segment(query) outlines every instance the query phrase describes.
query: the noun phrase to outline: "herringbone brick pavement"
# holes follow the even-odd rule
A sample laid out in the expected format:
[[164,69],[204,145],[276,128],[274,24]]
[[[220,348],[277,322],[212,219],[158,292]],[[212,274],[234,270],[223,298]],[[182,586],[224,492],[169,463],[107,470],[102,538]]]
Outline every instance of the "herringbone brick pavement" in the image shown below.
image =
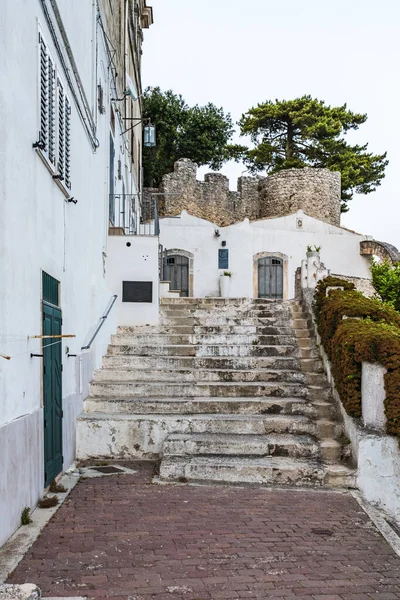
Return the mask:
[[256,487],[178,486],[151,485],[152,464],[135,464],[136,474],[81,480],[10,578],[11,583],[36,582],[46,596],[86,596],[95,599],[133,600],[208,600],[252,598],[282,600],[400,600],[400,560],[381,536],[350,494],[324,491],[273,491]]

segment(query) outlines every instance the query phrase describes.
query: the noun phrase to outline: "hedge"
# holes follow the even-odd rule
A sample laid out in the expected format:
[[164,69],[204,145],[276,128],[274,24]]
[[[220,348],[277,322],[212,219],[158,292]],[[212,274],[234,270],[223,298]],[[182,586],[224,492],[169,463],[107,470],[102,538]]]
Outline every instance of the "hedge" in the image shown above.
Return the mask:
[[[332,359],[332,348],[333,338],[338,327],[343,321],[343,317],[349,317],[363,319],[368,318],[373,321],[382,322],[400,327],[400,313],[388,305],[383,303],[379,300],[365,297],[362,293],[355,290],[353,284],[338,278],[328,277],[317,284],[314,300],[314,305],[319,334],[329,358]],[[332,290],[326,297],[326,288],[329,286],[341,286],[345,287],[344,291],[340,290]]]
[[[349,282],[329,277],[318,284],[315,296],[315,309],[318,328],[322,343],[330,359],[335,384],[346,412],[353,417],[361,417],[361,374],[362,362],[378,362],[388,369],[384,379],[386,395],[384,403],[387,421],[386,430],[388,434],[400,437],[400,313],[379,301],[367,298],[349,287]],[[327,298],[325,295],[327,286],[344,286],[346,291],[332,290]],[[351,318],[343,320],[343,316],[359,318]]]

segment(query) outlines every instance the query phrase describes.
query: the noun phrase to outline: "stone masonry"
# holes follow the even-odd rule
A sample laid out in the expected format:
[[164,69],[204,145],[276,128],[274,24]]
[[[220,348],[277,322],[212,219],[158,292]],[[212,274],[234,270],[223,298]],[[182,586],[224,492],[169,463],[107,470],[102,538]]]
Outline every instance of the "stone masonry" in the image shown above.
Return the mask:
[[153,327],[120,327],[117,334],[113,336],[101,370],[96,372],[77,427],[77,454],[79,459],[161,459],[160,478],[165,481],[190,481],[278,485],[354,487],[354,471],[341,461],[346,449],[342,443],[342,429],[316,349],[307,327],[307,317],[299,304],[284,301],[217,299],[167,298],[161,303],[161,325]]
[[310,168],[285,170],[266,177],[238,177],[237,191],[230,191],[228,178],[219,173],[210,173],[205,175],[204,182],[197,180],[197,165],[188,159],[181,159],[175,163],[174,172],[165,175],[161,187],[145,189],[143,212],[145,219],[153,218],[152,207],[155,193],[165,195],[159,197],[159,216],[178,216],[184,209],[190,214],[210,221],[222,227],[239,222],[247,218],[251,221],[266,218],[280,217],[302,210],[308,215],[340,227],[340,173],[332,172],[327,169],[316,169]]

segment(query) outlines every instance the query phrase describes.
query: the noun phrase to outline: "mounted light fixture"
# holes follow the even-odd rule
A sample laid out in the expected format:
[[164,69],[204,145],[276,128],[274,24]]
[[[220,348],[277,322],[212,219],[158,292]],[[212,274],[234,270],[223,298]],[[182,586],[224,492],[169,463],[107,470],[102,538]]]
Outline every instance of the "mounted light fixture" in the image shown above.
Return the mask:
[[123,92],[123,97],[121,98],[111,98],[112,103],[113,102],[118,102],[123,100],[127,97],[130,96],[135,103],[139,98],[143,96],[143,94],[139,95],[137,91],[136,86],[132,79],[129,75],[130,74],[126,73],[126,87],[124,91]]
[[156,145],[156,127],[149,122],[144,128],[144,146],[149,147],[155,147]]
[[148,147],[152,147],[156,146],[156,127],[151,122],[150,118],[137,118],[127,117],[123,119],[126,121],[138,121],[134,125],[122,132],[121,135],[125,134],[133,129],[141,123],[146,123],[143,131],[144,135],[144,146]]
[[220,233],[219,229],[215,229],[214,231],[214,235],[216,238],[220,237]]

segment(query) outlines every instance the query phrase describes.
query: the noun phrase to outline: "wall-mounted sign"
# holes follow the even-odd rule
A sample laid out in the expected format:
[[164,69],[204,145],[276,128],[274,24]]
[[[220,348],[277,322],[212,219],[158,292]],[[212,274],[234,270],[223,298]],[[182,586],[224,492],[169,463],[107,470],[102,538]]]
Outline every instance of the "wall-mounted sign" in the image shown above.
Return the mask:
[[227,249],[219,249],[218,252],[218,268],[221,269],[228,269],[229,267],[229,250]]
[[152,303],[153,287],[152,281],[148,282],[122,281],[122,302],[135,302]]

